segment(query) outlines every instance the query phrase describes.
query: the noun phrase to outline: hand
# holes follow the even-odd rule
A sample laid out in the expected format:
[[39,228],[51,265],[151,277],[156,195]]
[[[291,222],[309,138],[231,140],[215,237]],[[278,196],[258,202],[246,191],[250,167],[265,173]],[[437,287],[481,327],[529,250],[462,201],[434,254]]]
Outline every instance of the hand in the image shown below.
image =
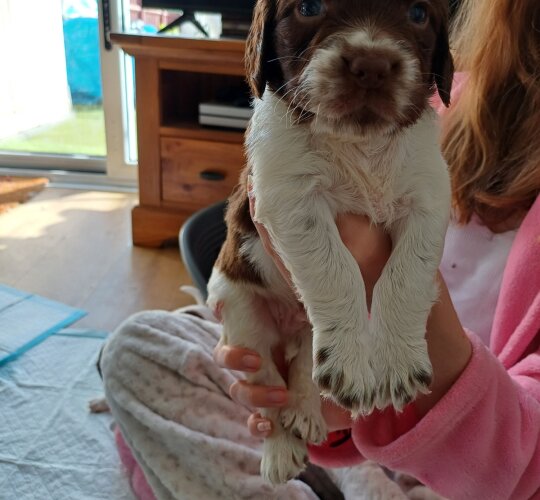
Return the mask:
[[472,355],[472,345],[461,324],[454,307],[447,287],[440,272],[437,275],[440,292],[439,299],[433,306],[427,322],[426,333],[426,339],[428,346],[428,352],[433,370],[433,381],[429,388],[430,394],[420,394],[414,402],[418,419],[427,414],[452,386],[466,367]]

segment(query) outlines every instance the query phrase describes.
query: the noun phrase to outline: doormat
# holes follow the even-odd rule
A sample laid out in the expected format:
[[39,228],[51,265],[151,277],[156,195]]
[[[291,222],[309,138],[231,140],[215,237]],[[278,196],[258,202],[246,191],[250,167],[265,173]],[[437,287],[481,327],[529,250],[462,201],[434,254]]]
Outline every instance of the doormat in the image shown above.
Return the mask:
[[1,214],[27,201],[33,196],[45,188],[49,181],[45,178],[11,177],[13,176],[0,176],[0,214]]
[[6,286],[0,284],[0,367],[15,359],[42,342],[50,336],[85,316],[86,312],[72,307]]

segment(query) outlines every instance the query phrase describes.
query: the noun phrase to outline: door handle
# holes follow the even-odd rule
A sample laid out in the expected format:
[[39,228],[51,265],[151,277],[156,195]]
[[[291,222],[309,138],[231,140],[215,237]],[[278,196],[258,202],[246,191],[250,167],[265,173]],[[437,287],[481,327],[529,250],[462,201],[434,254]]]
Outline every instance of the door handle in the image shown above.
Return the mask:
[[110,7],[110,0],[101,0],[102,17],[103,31],[104,44],[105,50],[109,51],[112,50],[112,45],[110,39],[111,28]]
[[225,179],[225,174],[224,174],[220,172],[208,170],[207,170],[200,172],[200,177],[205,180],[212,181],[221,181]]

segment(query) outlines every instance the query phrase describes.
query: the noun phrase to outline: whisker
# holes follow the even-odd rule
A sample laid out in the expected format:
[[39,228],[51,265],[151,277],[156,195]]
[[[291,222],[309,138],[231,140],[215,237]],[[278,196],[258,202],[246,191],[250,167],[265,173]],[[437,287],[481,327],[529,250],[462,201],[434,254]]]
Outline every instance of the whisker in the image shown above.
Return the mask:
[[284,101],[284,99],[289,93],[295,89],[295,87],[294,86],[286,92],[285,93],[283,96],[279,96],[278,93],[281,89],[290,83],[291,83],[292,79],[290,79],[290,80],[284,83],[275,93],[275,94],[278,98],[273,111],[276,112],[276,108],[278,103],[282,101]]
[[320,108],[322,103],[319,103],[318,108],[317,106],[317,111],[315,119],[315,127],[317,126],[318,122],[319,115],[320,111]]
[[309,115],[310,113],[309,109],[308,109],[310,102],[311,104],[312,99],[309,99],[304,105],[302,102],[302,110],[298,119],[298,123],[300,123],[304,118],[304,117]]
[[309,60],[301,57],[301,55],[297,56],[283,56],[272,59],[267,61],[268,62],[272,62],[290,60],[295,60],[309,62]]

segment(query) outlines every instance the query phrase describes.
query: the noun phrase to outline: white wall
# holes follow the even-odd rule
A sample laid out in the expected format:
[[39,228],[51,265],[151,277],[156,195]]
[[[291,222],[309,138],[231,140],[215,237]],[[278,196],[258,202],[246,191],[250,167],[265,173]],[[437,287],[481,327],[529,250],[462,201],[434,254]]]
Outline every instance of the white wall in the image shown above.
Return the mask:
[[68,117],[71,112],[71,102],[67,80],[62,20],[62,0],[0,0],[0,138],[10,137],[33,128],[58,122]]

